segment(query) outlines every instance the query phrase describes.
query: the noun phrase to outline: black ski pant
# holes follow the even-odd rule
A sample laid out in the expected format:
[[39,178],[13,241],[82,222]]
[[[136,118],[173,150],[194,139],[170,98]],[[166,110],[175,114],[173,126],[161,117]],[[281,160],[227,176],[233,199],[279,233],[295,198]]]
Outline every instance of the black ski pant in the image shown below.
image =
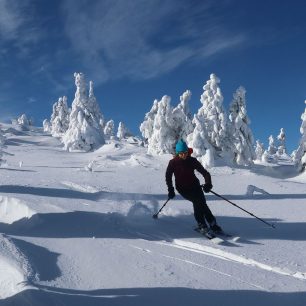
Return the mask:
[[206,218],[207,223],[211,225],[215,224],[216,220],[208,206],[207,206],[205,197],[201,185],[197,185],[189,189],[176,188],[183,198],[192,202],[193,204],[194,212],[194,216],[197,222],[202,224],[204,225],[206,224],[205,220]]

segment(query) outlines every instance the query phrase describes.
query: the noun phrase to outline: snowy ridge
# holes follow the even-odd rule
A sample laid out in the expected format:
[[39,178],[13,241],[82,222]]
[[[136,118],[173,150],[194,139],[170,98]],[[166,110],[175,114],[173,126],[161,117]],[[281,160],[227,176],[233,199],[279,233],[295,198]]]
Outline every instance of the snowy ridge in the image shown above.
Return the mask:
[[216,257],[225,260],[229,260],[234,262],[259,268],[265,270],[280,274],[297,278],[301,280],[306,280],[306,273],[297,271],[291,271],[288,269],[284,269],[277,267],[264,264],[250,258],[245,257],[241,256],[222,250],[203,245],[198,244],[193,242],[189,242],[177,239],[176,239],[171,243],[161,242],[161,244],[186,250],[203,254],[210,256]]
[[8,297],[14,295],[19,292],[33,287],[28,284],[38,280],[38,277],[35,273],[28,259],[24,255],[16,246],[12,240],[8,237],[0,233],[0,300]]

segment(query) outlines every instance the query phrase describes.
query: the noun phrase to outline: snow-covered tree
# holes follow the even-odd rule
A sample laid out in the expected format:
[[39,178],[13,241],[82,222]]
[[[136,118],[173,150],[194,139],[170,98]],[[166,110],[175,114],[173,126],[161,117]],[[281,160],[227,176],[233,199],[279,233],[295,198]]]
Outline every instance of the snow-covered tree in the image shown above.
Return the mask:
[[16,127],[17,128],[21,130],[25,130],[25,131],[29,130],[30,127],[32,122],[27,118],[26,114],[23,114],[15,120],[13,120],[13,123]]
[[256,140],[256,146],[255,150],[256,160],[261,161],[262,161],[262,158],[265,151],[264,148],[264,144],[262,143],[258,140]]
[[161,100],[157,104],[157,112],[154,118],[152,129],[153,132],[150,138],[148,138],[148,154],[157,154],[174,153],[176,141],[177,141],[175,133],[172,127],[174,126],[172,110],[170,103],[171,98],[168,96],[163,96]]
[[89,94],[87,106],[87,109],[91,110],[91,116],[95,117],[92,120],[92,121],[99,122],[103,129],[105,125],[105,120],[103,115],[100,109],[99,105],[95,96],[94,93],[93,81],[90,81],[89,84]]
[[103,130],[99,120],[98,120],[95,112],[99,109],[92,98],[90,102],[89,101],[86,88],[85,78],[83,73],[74,73],[76,89],[75,98],[72,104],[72,109],[70,114],[69,123],[69,127],[67,131],[64,135],[62,139],[66,150],[72,151],[73,150],[79,150],[88,151],[93,150],[99,147],[105,143]]
[[210,143],[208,141],[206,137],[207,134],[205,129],[206,129],[203,119],[203,117],[199,117],[198,115],[195,115],[193,120],[193,124],[195,125],[193,132],[189,134],[187,138],[187,142],[189,147],[193,148],[193,156],[194,156],[201,162],[204,167],[209,168],[213,167],[214,165],[214,150]]
[[194,155],[208,167],[212,167],[214,165],[214,161],[217,156],[222,156],[228,149],[229,144],[226,141],[226,130],[227,124],[225,111],[223,107],[223,98],[219,85],[220,81],[215,74],[211,74],[209,79],[203,87],[204,91],[201,97],[202,106],[194,117],[192,122],[194,127],[193,132],[188,135],[187,140],[188,145],[194,149]]
[[70,112],[67,103],[67,96],[62,96],[64,97],[60,97],[56,103],[54,103],[53,107],[53,111],[52,113],[50,122],[51,126],[51,132],[52,136],[57,137],[61,137],[68,130],[69,124],[69,118]]
[[254,148],[254,140],[253,135],[249,126],[250,121],[247,115],[246,104],[246,90],[240,86],[233,95],[233,99],[230,105],[229,114],[229,139],[231,139],[230,144],[232,146],[234,154],[234,161],[239,165],[247,166],[253,164],[253,160],[256,158]]
[[273,135],[270,135],[269,138],[269,144],[268,149],[264,151],[262,158],[262,162],[263,161],[271,163],[277,163],[278,159],[278,155],[276,154],[277,150],[277,149]]
[[113,120],[109,120],[105,125],[104,130],[105,137],[110,138],[115,135],[115,125]]
[[146,142],[152,137],[153,132],[154,120],[158,110],[158,102],[159,102],[156,98],[153,103],[153,105],[150,111],[147,114],[146,112],[144,120],[141,124],[140,127],[140,131],[142,135]]
[[132,136],[131,132],[128,129],[123,122],[119,122],[119,124],[117,134],[117,138],[121,140],[122,139]]
[[189,101],[191,98],[191,92],[190,90],[186,90],[180,98],[180,103],[173,110],[173,120],[174,126],[171,128],[173,128],[176,135],[176,140],[182,139],[186,141],[189,134],[193,132],[194,127],[192,123],[192,117],[191,113],[189,109]]
[[276,154],[277,150],[277,149],[273,135],[270,135],[269,138],[269,144],[267,152],[271,155],[272,155]]
[[[306,106],[304,112],[301,116],[302,122],[300,129],[300,133],[302,134],[300,141],[299,147],[298,148],[292,155],[293,160],[300,171],[304,171],[306,167]],[[305,103],[306,105],[306,101],[305,99]]]
[[281,128],[280,131],[279,136],[278,134],[277,139],[279,143],[277,149],[277,155],[281,155],[286,154],[286,150],[285,139],[286,139],[285,132],[283,128]]
[[44,119],[43,124],[43,128],[44,132],[51,133],[51,124],[48,119]]
[[226,128],[227,124],[226,115],[223,105],[223,97],[219,86],[220,80],[215,74],[211,74],[209,79],[203,87],[204,91],[201,97],[201,102],[203,106],[198,110],[198,116],[199,120],[203,122],[205,126],[206,134],[206,138],[213,148],[219,156],[222,151],[226,151],[228,146],[226,139]]

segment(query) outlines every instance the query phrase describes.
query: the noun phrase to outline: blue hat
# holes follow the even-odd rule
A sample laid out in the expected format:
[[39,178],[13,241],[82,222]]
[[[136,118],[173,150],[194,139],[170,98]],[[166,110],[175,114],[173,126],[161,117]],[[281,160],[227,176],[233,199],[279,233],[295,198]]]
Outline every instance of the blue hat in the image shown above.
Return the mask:
[[187,142],[182,141],[184,140],[179,140],[176,145],[176,152],[177,154],[181,152],[186,152],[188,151],[188,147],[186,143]]

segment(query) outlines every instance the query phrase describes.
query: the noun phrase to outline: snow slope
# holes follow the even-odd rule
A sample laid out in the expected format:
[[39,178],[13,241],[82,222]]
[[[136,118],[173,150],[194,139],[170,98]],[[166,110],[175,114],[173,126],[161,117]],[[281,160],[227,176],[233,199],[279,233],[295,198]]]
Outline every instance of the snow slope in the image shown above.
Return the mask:
[[111,142],[92,153],[69,153],[63,150],[59,140],[43,133],[41,129],[19,132],[9,125],[4,125],[7,135],[7,165],[1,168],[0,201],[0,305],[77,305],[227,305],[254,305],[306,306],[306,223],[306,175],[297,175],[290,164],[274,165],[256,165],[250,170],[222,166],[211,169],[214,190],[267,222],[275,225],[275,230],[212,194],[207,195],[208,203],[224,230],[241,237],[217,245],[205,239],[193,230],[194,224],[192,205],[178,196],[169,202],[156,221],[152,218],[167,198],[164,174],[170,155],[153,157],[146,154],[145,149],[130,142]]

